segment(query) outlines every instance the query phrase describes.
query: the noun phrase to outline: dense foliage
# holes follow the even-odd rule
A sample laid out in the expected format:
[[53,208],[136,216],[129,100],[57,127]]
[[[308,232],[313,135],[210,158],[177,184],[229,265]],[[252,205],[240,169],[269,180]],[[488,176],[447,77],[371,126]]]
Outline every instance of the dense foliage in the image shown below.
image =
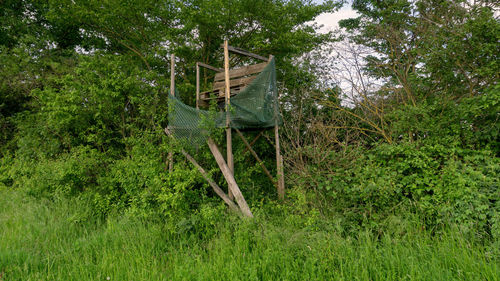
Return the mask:
[[[350,81],[357,94],[353,97],[334,88],[307,96],[301,96],[295,106],[294,114],[289,115],[287,160],[298,190],[308,189],[313,196],[310,202],[329,215],[341,214],[348,228],[357,231],[360,226],[374,226],[382,232],[391,216],[408,212],[418,214],[428,228],[434,231],[446,225],[457,224],[480,237],[498,237],[499,221],[499,136],[500,88],[497,83],[500,70],[498,63],[500,24],[493,14],[491,3],[478,1],[474,5],[466,1],[354,1],[353,7],[360,16],[340,23],[349,32],[344,34],[345,44],[361,44],[373,52],[365,54],[352,49],[353,63],[362,58],[367,62],[362,68],[353,68],[351,76],[362,75],[376,78],[380,86],[371,88],[365,84],[368,80]],[[306,102],[311,97],[323,107],[318,108]]]
[[[277,201],[275,189],[240,141],[234,138],[235,174],[250,206],[259,218],[273,224],[283,223],[295,231],[305,229],[360,239],[357,233],[366,232],[371,242],[392,234],[408,243],[405,225],[416,225],[430,237],[446,233],[452,228],[468,239],[484,246],[488,255],[500,255],[500,88],[499,84],[500,23],[494,11],[499,7],[494,1],[410,0],[356,0],[351,4],[359,17],[341,21],[341,30],[324,34],[311,21],[321,13],[336,11],[344,1],[326,1],[320,4],[312,1],[261,0],[203,1],[199,0],[157,1],[140,0],[126,1],[7,0],[0,3],[0,189],[18,189],[40,201],[77,200],[88,207],[76,210],[74,222],[99,220],[117,214],[164,223],[161,231],[172,235],[188,233],[205,241],[224,220],[232,218],[198,172],[177,153],[173,172],[167,169],[168,152],[177,149],[163,133],[168,114],[169,54],[176,53],[176,86],[181,99],[191,105],[194,99],[194,67],[196,60],[221,67],[220,45],[226,38],[233,45],[262,54],[272,54],[276,57],[284,123],[281,133],[284,154],[287,194],[284,202]],[[351,77],[361,77],[358,84],[351,81],[351,91],[345,91],[345,80],[329,88],[323,79],[330,66],[309,55],[331,44],[353,44],[369,50],[368,54],[345,48],[360,64]],[[196,150],[196,158],[218,184],[226,186],[207,148]],[[274,148],[262,136],[254,147],[268,167],[274,167]],[[231,65],[240,65],[254,60],[231,56]],[[202,72],[203,87],[210,87],[211,72]],[[319,247],[324,239],[312,237],[309,241]],[[365,84],[363,79],[376,81],[376,88]],[[240,239],[229,230],[226,239]],[[259,132],[249,132],[252,139]]]

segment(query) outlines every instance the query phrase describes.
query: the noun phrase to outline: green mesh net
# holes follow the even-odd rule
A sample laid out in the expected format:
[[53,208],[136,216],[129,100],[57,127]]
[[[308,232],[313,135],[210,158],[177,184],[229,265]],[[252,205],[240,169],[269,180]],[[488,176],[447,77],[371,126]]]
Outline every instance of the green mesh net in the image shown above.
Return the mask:
[[180,100],[173,96],[169,95],[169,103],[168,128],[175,138],[196,146],[205,143],[212,129],[226,127],[226,114],[229,114],[230,124],[230,128],[243,129],[249,129],[274,127],[277,120],[280,125],[282,121],[279,113],[277,96],[276,75],[275,62],[273,58],[259,75],[246,87],[240,92],[231,98],[230,103],[231,107],[228,113],[224,112],[213,112],[197,109],[184,104]]

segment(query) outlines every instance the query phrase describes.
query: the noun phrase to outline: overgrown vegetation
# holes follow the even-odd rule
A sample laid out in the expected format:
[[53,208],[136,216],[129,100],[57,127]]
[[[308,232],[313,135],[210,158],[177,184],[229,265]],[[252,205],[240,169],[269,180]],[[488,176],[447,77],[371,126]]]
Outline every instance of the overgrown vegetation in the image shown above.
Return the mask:
[[[307,23],[320,14],[336,10],[342,3],[312,4],[308,1],[158,1],[134,0],[125,5],[120,1],[3,1],[0,5],[0,273],[0,280],[135,279],[140,280],[163,279],[405,280],[498,280],[500,269],[500,159],[500,88],[499,84],[500,24],[494,12],[498,5],[490,1],[406,0],[356,0],[351,4],[360,16],[340,22],[342,29],[326,34],[317,33],[317,26]],[[177,154],[173,172],[167,171],[167,155],[174,147],[163,133],[167,118],[168,53],[178,55],[176,84],[181,100],[193,104],[195,61],[220,66],[219,45],[227,38],[231,44],[262,54],[273,54],[277,61],[284,126],[281,132],[287,184],[286,201],[277,201],[275,189],[242,143],[234,139],[236,177],[256,218],[252,221],[242,220],[226,210],[196,169]],[[200,147],[195,155],[219,185],[226,186],[207,148]],[[253,145],[263,161],[273,168],[274,150],[263,136]],[[202,73],[203,87],[209,87],[210,74]],[[233,57],[232,66],[252,62]]]
[[7,280],[65,280],[69,279],[90,280],[321,280],[498,280],[499,265],[488,249],[471,241],[470,237],[453,228],[442,231],[437,237],[422,229],[418,222],[408,218],[404,221],[393,221],[393,232],[378,236],[369,231],[362,231],[354,235],[343,236],[340,224],[333,222],[328,225],[314,218],[278,213],[268,216],[273,209],[260,209],[255,220],[243,221],[236,217],[228,217],[222,206],[205,205],[196,213],[176,224],[174,233],[168,226],[130,216],[112,217],[104,222],[96,220],[82,220],[79,214],[93,211],[93,207],[74,200],[52,202],[36,200],[19,192],[2,190],[0,200],[0,224],[7,227],[0,228],[0,257],[3,277]]

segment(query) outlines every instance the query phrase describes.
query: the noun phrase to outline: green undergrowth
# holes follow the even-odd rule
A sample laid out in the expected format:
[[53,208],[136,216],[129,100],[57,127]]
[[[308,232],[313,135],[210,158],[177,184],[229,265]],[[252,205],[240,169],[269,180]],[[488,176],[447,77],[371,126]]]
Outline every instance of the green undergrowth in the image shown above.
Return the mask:
[[475,242],[453,225],[435,235],[424,229],[417,218],[405,220],[404,224],[395,223],[391,230],[378,233],[372,229],[366,229],[355,234],[346,234],[337,223],[335,218],[311,220],[315,214],[304,216],[289,214],[279,205],[267,206],[254,210],[256,218],[252,220],[243,220],[226,212],[224,206],[213,206],[201,207],[198,212],[176,222],[143,220],[128,214],[112,214],[105,219],[82,218],[81,214],[92,212],[90,205],[81,199],[35,199],[18,190],[2,188],[0,194],[0,280],[500,280],[500,260],[486,243]]

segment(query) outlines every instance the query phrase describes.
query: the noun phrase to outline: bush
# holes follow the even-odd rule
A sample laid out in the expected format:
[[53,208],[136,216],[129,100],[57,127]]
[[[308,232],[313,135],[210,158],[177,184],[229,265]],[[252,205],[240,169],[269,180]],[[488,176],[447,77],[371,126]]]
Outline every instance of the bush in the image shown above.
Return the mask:
[[167,172],[165,164],[162,160],[162,149],[145,139],[131,140],[131,149],[127,156],[113,160],[110,156],[87,146],[74,147],[70,152],[60,154],[56,159],[44,157],[38,160],[29,160],[22,158],[3,157],[0,172],[0,184],[11,186],[25,190],[32,196],[49,198],[68,197],[82,197],[93,206],[93,216],[102,217],[113,211],[125,211],[135,216],[152,218],[175,219],[188,214],[206,199],[206,190],[207,186],[199,173],[192,167],[179,163],[171,173]]
[[15,159],[8,173],[14,187],[24,188],[32,195],[38,197],[67,196],[75,196],[85,191],[95,189],[98,179],[105,169],[106,163],[104,155],[96,150],[85,146],[76,147],[69,153],[61,154],[57,159],[47,158],[43,158],[36,161],[28,161],[19,159]]
[[166,165],[161,160],[161,152],[157,147],[145,141],[144,143],[135,145],[128,156],[115,161],[111,164],[107,175],[100,178],[98,191],[106,202],[114,202],[121,208],[127,208],[130,213],[140,217],[160,216],[164,219],[173,219],[185,214],[200,204],[204,197],[205,189],[204,181],[196,170],[184,167],[179,163],[172,172],[166,171]]
[[[364,226],[376,226],[384,229],[386,220],[395,214],[400,215],[403,210],[418,214],[425,227],[432,229],[455,224],[460,225],[464,231],[489,236],[497,228],[499,188],[500,160],[489,150],[477,151],[445,147],[441,145],[420,143],[402,143],[398,144],[381,144],[359,156],[348,168],[338,167],[334,172],[322,173],[322,170],[311,168],[312,176],[296,175],[298,185],[307,187],[311,190],[317,190],[328,204],[323,210],[324,214],[330,210],[343,216],[346,229],[356,230]],[[314,181],[302,180],[315,177]]]

